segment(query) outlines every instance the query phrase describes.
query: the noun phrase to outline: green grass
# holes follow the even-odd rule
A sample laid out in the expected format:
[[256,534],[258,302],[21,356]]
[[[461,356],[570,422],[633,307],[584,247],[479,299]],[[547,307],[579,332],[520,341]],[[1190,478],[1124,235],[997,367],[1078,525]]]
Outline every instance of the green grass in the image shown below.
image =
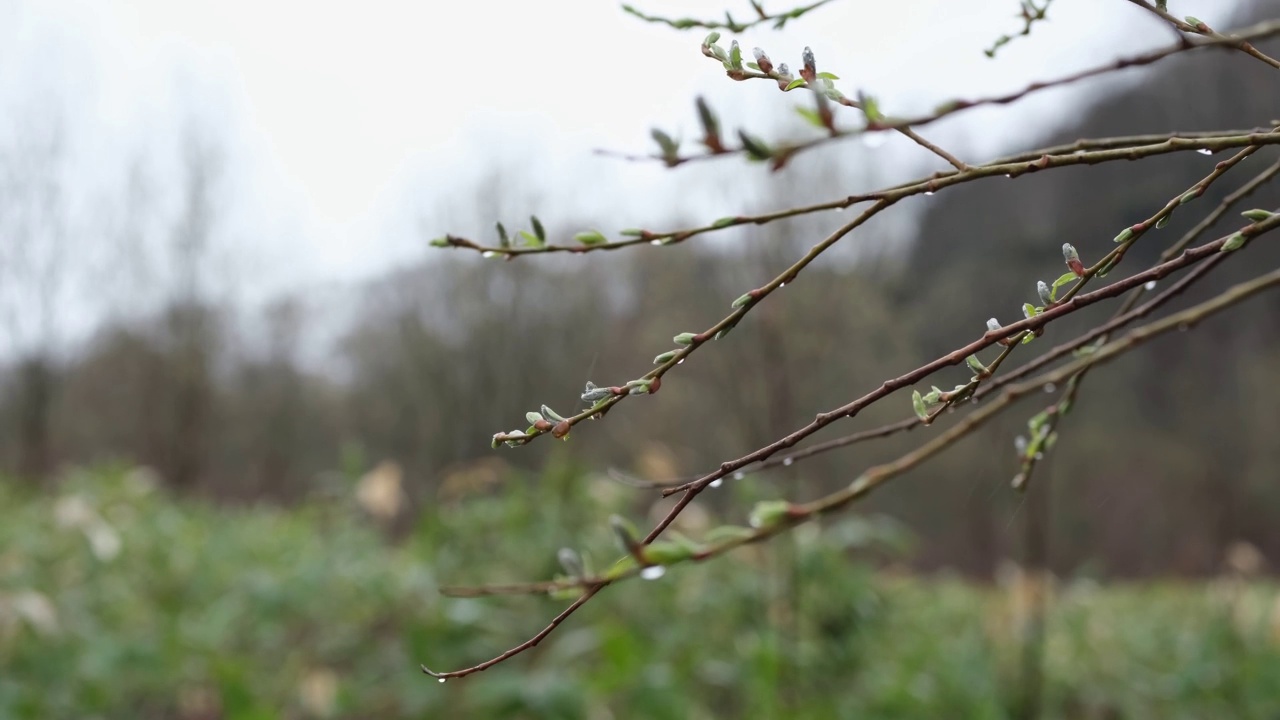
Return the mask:
[[[417,672],[419,661],[447,669],[483,659],[530,635],[565,604],[548,597],[452,600],[438,595],[442,583],[550,578],[558,546],[575,543],[600,566],[615,556],[602,519],[631,497],[563,468],[539,478],[514,478],[497,492],[456,502],[432,501],[407,536],[393,540],[342,494],[293,509],[224,507],[168,497],[115,470],[75,475],[53,496],[30,494],[0,482],[0,718],[439,718],[1012,717],[1020,696],[1021,610],[1027,586],[983,587],[957,580],[875,572],[858,556],[894,545],[900,534],[886,523],[853,517],[709,563],[672,568],[662,580],[611,587],[535,650],[483,674],[441,685]],[[1149,718],[1274,718],[1280,716],[1280,595],[1276,585],[1222,580],[1206,584],[1172,582],[1099,586],[1081,580],[1051,590],[1043,699],[1046,717]]]

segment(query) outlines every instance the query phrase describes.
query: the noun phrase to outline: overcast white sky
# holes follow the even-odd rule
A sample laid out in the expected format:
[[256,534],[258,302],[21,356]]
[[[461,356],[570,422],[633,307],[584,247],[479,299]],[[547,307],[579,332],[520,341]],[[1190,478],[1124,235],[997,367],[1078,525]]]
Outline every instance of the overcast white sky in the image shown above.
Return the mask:
[[[250,275],[270,286],[362,277],[422,254],[421,227],[435,233],[458,229],[438,210],[463,204],[473,183],[499,160],[507,162],[513,184],[543,193],[551,214],[579,207],[619,212],[617,226],[646,225],[645,213],[681,211],[714,218],[718,209],[695,207],[666,171],[591,156],[593,147],[649,150],[648,131],[654,124],[695,137],[691,98],[701,91],[725,112],[727,125],[769,128],[795,101],[765,83],[733,83],[697,51],[702,31],[681,32],[640,22],[611,2],[592,0],[319,3],[257,0],[0,0],[0,112],[0,132],[15,132],[16,118],[40,104],[60,104],[72,133],[77,174],[86,182],[117,183],[131,149],[170,142],[186,118],[195,117],[227,138],[233,185],[223,226],[260,251]],[[891,114],[925,110],[947,99],[1004,90],[1169,41],[1171,35],[1124,0],[1061,0],[1052,7],[1051,20],[989,61],[981,52],[1000,32],[1017,30],[1017,0],[841,1],[793,24],[781,33],[763,30],[743,36],[743,47],[764,46],[775,60],[797,65],[801,47],[812,45],[821,68],[838,73],[846,93],[861,87],[879,96]],[[1062,93],[1047,93],[1041,100],[940,125],[931,132],[985,155],[1026,136],[1027,128],[1066,119]],[[746,0],[633,0],[644,11],[711,18],[730,8],[742,19],[751,13]],[[1236,3],[1223,0],[1171,0],[1174,11],[1221,23]],[[724,161],[733,172],[761,172],[734,159]],[[766,9],[790,7],[781,0],[765,0]],[[873,152],[914,153],[915,148],[887,148]]]

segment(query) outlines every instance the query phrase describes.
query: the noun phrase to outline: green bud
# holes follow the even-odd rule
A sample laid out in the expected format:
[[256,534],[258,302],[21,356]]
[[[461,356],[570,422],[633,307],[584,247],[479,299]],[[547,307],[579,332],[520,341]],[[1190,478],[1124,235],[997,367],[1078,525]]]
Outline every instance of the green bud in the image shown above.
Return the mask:
[[720,39],[721,35],[719,32],[712,32],[703,40],[703,46],[709,46],[715,43]]
[[1243,246],[1247,242],[1247,237],[1242,233],[1238,232],[1231,235],[1221,248],[1222,253],[1236,250]]
[[1172,213],[1165,215],[1158,220],[1155,225],[1156,229],[1162,229],[1168,224],[1172,217]]
[[746,539],[754,535],[753,531],[749,528],[740,526],[719,526],[709,531],[704,538],[705,543],[713,545],[719,545]]
[[1042,303],[1047,306],[1053,303],[1053,297],[1049,285],[1043,281],[1037,281],[1037,293]]
[[583,563],[579,554],[574,549],[565,547],[558,551],[557,558],[562,568],[569,577],[576,578],[582,578],[585,574]]
[[531,424],[535,423],[545,419],[540,413],[531,411],[526,413],[526,420]]
[[540,220],[535,216],[530,216],[531,224],[535,235],[541,242],[545,243],[546,239],[546,233]]
[[1037,308],[1029,303],[1025,303],[1022,307],[1025,319],[1029,319],[1035,317],[1037,314]]
[[988,331],[996,331],[1001,329],[1002,325],[997,319],[993,317],[988,320],[986,324]]
[[674,358],[678,354],[679,350],[673,350],[657,355],[654,359],[654,364],[662,364],[667,362]]
[[677,335],[672,339],[677,345],[686,346],[692,345],[697,335],[697,334],[689,332],[685,332]]
[[447,247],[451,244],[447,238],[433,238],[429,243],[430,246],[435,247]]
[[623,551],[630,554],[638,544],[636,531],[633,525],[620,516],[615,514],[610,516],[609,521],[616,538]]
[[791,515],[792,507],[790,503],[784,500],[777,500],[773,501],[763,501],[756,503],[749,516],[749,524],[754,528],[760,529],[774,527]]
[[1270,218],[1275,214],[1269,211],[1261,209],[1252,209],[1241,213],[1242,216],[1251,221],[1256,222],[1260,222]]
[[984,374],[988,371],[986,367],[975,355],[970,355],[966,358],[966,362],[969,367],[977,373]]
[[643,548],[642,555],[646,562],[658,565],[671,565],[691,558],[695,554],[695,549],[689,545],[673,542],[655,542]]
[[739,297],[731,304],[731,308],[736,309],[743,307],[753,301],[753,297],[749,292]]
[[1120,243],[1127,242],[1135,235],[1131,227],[1124,230],[1114,238],[1114,243]]
[[574,235],[574,239],[581,244],[590,246],[600,244],[607,242],[607,238],[601,233],[595,230],[581,232]]
[[544,416],[558,422],[566,420],[566,419],[558,414],[547,405],[543,404],[540,409],[543,416]]

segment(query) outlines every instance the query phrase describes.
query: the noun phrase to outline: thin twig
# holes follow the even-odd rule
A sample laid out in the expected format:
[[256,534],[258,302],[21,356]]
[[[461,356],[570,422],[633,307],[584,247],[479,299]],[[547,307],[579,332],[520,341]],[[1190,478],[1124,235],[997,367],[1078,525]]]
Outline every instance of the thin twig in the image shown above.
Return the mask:
[[[959,112],[982,106],[1010,104],[1044,90],[1072,84],[1085,79],[1152,64],[1171,56],[1198,49],[1232,47],[1244,40],[1261,40],[1280,34],[1280,20],[1271,20],[1236,30],[1235,37],[1213,37],[1171,45],[1145,53],[1128,57],[1047,81],[1035,82],[1017,91],[970,100],[959,99],[940,104],[933,112],[906,119],[891,119],[857,128],[839,129],[812,140],[773,148],[774,165],[784,162],[798,153],[837,139],[855,137],[868,133],[896,130],[906,127],[919,128]],[[717,152],[673,158],[660,155],[620,156],[631,159],[658,160],[672,167],[688,162],[704,160],[746,152],[745,146]],[[726,71],[736,79],[763,79],[778,80],[773,75],[747,70]]]
[[1240,38],[1222,34],[1214,30],[1202,21],[1194,18],[1181,19],[1158,7],[1152,5],[1144,0],[1128,0],[1128,2],[1140,7],[1167,22],[1177,31],[1209,38],[1220,41],[1253,57],[1276,69],[1280,69],[1280,62],[1273,58],[1261,52],[1250,43]]
[[647,22],[664,24],[678,30],[684,30],[697,28],[715,30],[725,29],[738,34],[759,25],[772,22],[775,29],[781,29],[787,21],[798,18],[811,11],[816,9],[834,0],[819,0],[809,5],[797,7],[783,13],[766,13],[760,4],[753,0],[752,5],[757,17],[749,22],[736,22],[727,11],[725,21],[708,21],[686,18],[676,19],[659,16],[648,15],[630,5],[623,5],[623,10]]

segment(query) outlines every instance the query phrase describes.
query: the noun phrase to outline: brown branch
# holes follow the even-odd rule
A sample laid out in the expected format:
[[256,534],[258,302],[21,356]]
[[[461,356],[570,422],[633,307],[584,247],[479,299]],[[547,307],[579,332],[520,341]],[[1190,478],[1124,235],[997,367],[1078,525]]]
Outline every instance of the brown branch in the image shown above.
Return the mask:
[[1276,69],[1280,69],[1280,62],[1259,51],[1250,43],[1244,40],[1219,33],[1215,31],[1202,21],[1190,17],[1185,21],[1158,7],[1152,5],[1144,0],[1127,0],[1131,3],[1149,12],[1170,24],[1176,31],[1205,37],[1218,41],[1237,49],[1255,58]]
[[[439,246],[471,250],[488,257],[504,257],[508,259],[526,255],[557,253],[582,254],[640,246],[665,246],[678,244],[697,236],[748,225],[761,226],[780,220],[832,210],[841,210],[861,203],[880,199],[889,193],[911,189],[910,195],[934,192],[947,186],[939,181],[960,176],[960,171],[946,171],[871,192],[761,214],[724,217],[704,225],[661,232],[642,230],[629,231],[634,237],[589,245],[550,244],[536,247],[517,247],[483,244],[461,236],[448,235],[435,241]],[[1030,172],[1025,164],[1049,156],[1055,167],[1076,164],[1060,158],[1075,157],[1082,164],[1138,159],[1158,154],[1196,150],[1218,151],[1249,144],[1239,138],[1253,137],[1272,132],[1274,128],[1184,133],[1152,134],[1078,141],[1072,144],[1043,148],[969,167],[969,171],[986,168],[993,170],[986,177],[1015,172]],[[1121,151],[1140,149],[1140,155],[1114,156],[1098,156],[1093,150]],[[1167,144],[1172,140],[1180,144]]]
[[[959,99],[940,104],[933,112],[906,119],[890,119],[853,129],[836,129],[819,138],[773,149],[774,165],[788,160],[796,154],[837,139],[861,136],[866,133],[888,131],[908,127],[919,128],[959,112],[982,106],[1010,104],[1044,90],[1072,84],[1083,80],[1132,68],[1150,65],[1171,56],[1203,48],[1228,48],[1238,46],[1242,41],[1264,39],[1280,34],[1280,20],[1271,20],[1236,30],[1233,37],[1221,36],[1175,44],[1145,53],[1118,59],[1112,62],[1050,80],[1032,83],[1017,91],[970,100]],[[624,156],[633,159],[659,160],[672,167],[688,162],[726,156],[747,151],[743,146],[718,152],[681,157],[668,157],[660,155]],[[726,70],[727,74],[737,80],[762,79],[778,80],[776,71],[772,74],[746,70]]]
[[[958,423],[920,447],[890,462],[869,468],[848,486],[810,503],[789,506],[787,512],[774,523],[754,530],[729,541],[705,548],[690,556],[689,560],[700,561],[719,556],[742,545],[761,541],[799,524],[843,508],[888,481],[915,467],[972,433],[1021,397],[1036,392],[1046,384],[1062,382],[1088,368],[1110,361],[1165,333],[1194,325],[1261,292],[1280,285],[1280,269],[1246,282],[1241,283],[1198,305],[1131,331],[1124,337],[1064,367],[1020,384],[1006,388],[1000,398],[971,413]],[[585,580],[584,594],[553,619],[551,623],[530,639],[489,660],[471,667],[451,672],[435,672],[422,665],[423,672],[442,680],[470,675],[498,664],[535,646],[604,587],[638,573],[632,571],[614,578]],[[554,583],[532,583],[527,586],[542,592],[550,586],[565,587]],[[1254,236],[1280,225],[1278,220],[1269,227],[1254,231]],[[477,588],[473,594],[482,594],[483,589]],[[1225,239],[1213,244],[1220,246]],[[1251,227],[1261,228],[1261,223]]]
[[[853,417],[870,405],[896,391],[919,382],[941,369],[963,363],[968,356],[1027,331],[1036,331],[1056,319],[1103,300],[1114,297],[1153,280],[1158,280],[1176,271],[1205,259],[1218,251],[1228,238],[1223,238],[1185,251],[1178,257],[1090,293],[1080,294],[1054,306],[1037,315],[984,334],[981,338],[896,378],[886,381],[878,388],[857,399],[837,408],[817,415],[813,421],[788,435],[735,460],[723,463],[720,468],[684,485],[663,490],[664,496],[684,492],[687,497],[700,491],[712,482],[748,465],[765,459],[780,451],[790,447],[839,419]],[[1280,224],[1280,215],[1249,225],[1240,231],[1249,237],[1272,229]],[[668,526],[678,513],[673,510],[659,525],[659,530]]]
[[814,10],[834,0],[819,0],[809,5],[797,7],[781,13],[766,13],[758,2],[753,0],[751,4],[757,18],[744,23],[735,21],[727,11],[725,21],[706,21],[687,18],[675,19],[658,16],[648,15],[629,5],[622,5],[624,11],[647,22],[664,24],[678,30],[684,30],[697,28],[714,30],[725,29],[738,34],[759,25],[772,22],[775,29],[782,29],[788,20],[796,19],[813,10]]

